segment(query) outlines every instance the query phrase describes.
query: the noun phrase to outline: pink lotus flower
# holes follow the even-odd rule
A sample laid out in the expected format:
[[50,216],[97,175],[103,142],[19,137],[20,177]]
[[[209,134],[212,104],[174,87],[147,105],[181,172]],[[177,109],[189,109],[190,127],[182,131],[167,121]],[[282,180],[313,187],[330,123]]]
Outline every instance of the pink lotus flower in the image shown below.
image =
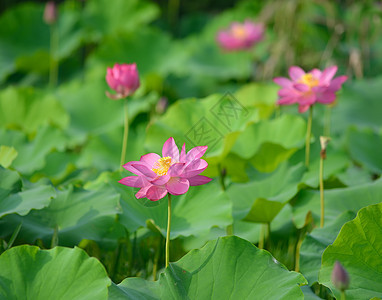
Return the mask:
[[131,64],[116,64],[111,68],[107,68],[106,80],[110,88],[114,90],[117,94],[113,95],[106,91],[106,95],[110,98],[114,100],[118,100],[119,99],[124,98],[132,94],[136,91],[140,85],[139,77],[137,68],[135,63]]
[[263,39],[264,31],[264,26],[261,24],[257,24],[250,21],[246,21],[242,24],[237,22],[233,22],[230,26],[228,30],[223,30],[218,32],[217,37],[217,41],[223,49],[228,51],[232,51],[251,48],[255,44]]
[[292,66],[289,70],[289,75],[291,79],[280,77],[274,78],[274,82],[282,87],[278,93],[279,96],[278,105],[288,105],[296,103],[299,105],[299,112],[302,113],[306,111],[312,105],[316,102],[319,102],[323,104],[330,104],[336,100],[336,93],[341,87],[343,83],[347,80],[347,76],[340,76],[333,79],[334,76],[337,71],[337,66],[331,66],[322,71],[314,69],[306,74],[300,67]]
[[208,165],[206,161],[201,158],[207,150],[208,146],[200,146],[193,148],[186,154],[185,143],[180,153],[178,148],[172,136],[164,143],[162,151],[162,157],[155,153],[150,153],[142,156],[139,161],[132,161],[122,166],[127,170],[139,176],[128,176],[118,182],[127,186],[141,188],[136,194],[137,199],[145,197],[152,201],[156,201],[164,197],[168,193],[175,195],[180,195],[186,193],[190,186],[204,185],[213,179],[200,175],[198,175],[206,169]]

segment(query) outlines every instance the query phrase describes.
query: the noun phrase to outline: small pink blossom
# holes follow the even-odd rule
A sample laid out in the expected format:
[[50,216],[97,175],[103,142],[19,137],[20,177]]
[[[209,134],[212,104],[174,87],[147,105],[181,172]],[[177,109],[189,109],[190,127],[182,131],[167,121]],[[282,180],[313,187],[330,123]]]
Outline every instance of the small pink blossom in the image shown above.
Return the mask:
[[106,91],[106,95],[110,98],[114,100],[118,100],[119,99],[124,98],[132,94],[137,90],[140,85],[139,76],[137,68],[135,63],[131,64],[116,64],[111,68],[107,68],[106,80],[110,88],[117,92],[113,95]]
[[348,273],[342,265],[337,261],[336,261],[332,272],[331,277],[332,282],[336,288],[342,291],[348,289],[350,281],[349,275]]
[[331,66],[322,71],[315,69],[307,73],[299,67],[293,65],[289,70],[289,75],[291,79],[280,77],[274,78],[273,81],[282,87],[278,93],[279,96],[278,105],[288,105],[296,103],[299,105],[299,112],[302,113],[306,111],[312,105],[316,102],[319,102],[323,104],[330,104],[336,100],[336,93],[341,87],[343,83],[347,80],[347,76],[340,76],[333,79],[334,76],[337,71],[337,66]]
[[256,43],[262,40],[264,35],[264,26],[261,24],[257,24],[247,20],[243,23],[233,22],[227,30],[222,30],[218,32],[217,37],[217,41],[224,50],[231,51],[246,49],[250,48]]
[[150,153],[142,156],[139,161],[130,161],[122,167],[138,176],[128,176],[118,182],[127,186],[141,188],[136,194],[137,199],[146,198],[152,201],[156,201],[164,197],[169,193],[173,195],[180,195],[186,193],[190,186],[204,185],[213,179],[200,175],[198,175],[206,169],[208,165],[206,161],[201,158],[207,150],[208,146],[201,146],[195,147],[186,153],[185,144],[183,146],[180,153],[178,148],[172,136],[164,144],[162,150],[162,157],[155,153]]
[[45,22],[46,23],[50,25],[54,24],[57,20],[58,16],[57,7],[56,3],[53,1],[48,1],[45,6],[43,18]]

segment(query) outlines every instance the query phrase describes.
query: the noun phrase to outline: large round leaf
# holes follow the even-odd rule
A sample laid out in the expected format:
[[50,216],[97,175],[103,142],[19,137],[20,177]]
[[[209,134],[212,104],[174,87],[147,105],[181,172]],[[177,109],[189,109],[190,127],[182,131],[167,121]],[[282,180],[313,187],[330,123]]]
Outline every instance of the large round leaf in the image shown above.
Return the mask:
[[360,163],[369,170],[377,174],[382,174],[382,160],[379,149],[382,149],[382,135],[372,131],[373,130],[364,130],[362,131],[355,128],[348,129],[348,148],[351,156],[356,162]]
[[46,162],[46,156],[53,150],[63,150],[66,144],[67,140],[62,131],[54,127],[42,126],[31,141],[26,135],[19,131],[10,130],[6,131],[0,129],[0,139],[3,145],[15,148],[18,153],[18,155],[12,163],[13,167],[25,175],[30,174],[44,167]]
[[279,118],[272,120],[264,120],[258,123],[253,124],[247,127],[239,136],[231,151],[235,154],[243,158],[250,160],[254,167],[263,172],[270,172],[276,169],[279,164],[287,159],[303,145],[306,127],[305,122],[300,116],[287,115],[285,114]]
[[89,258],[85,252],[79,248],[70,249],[59,247],[49,250],[41,250],[35,246],[24,245],[9,249],[0,256],[0,295],[2,299],[14,300],[19,299],[34,299],[38,300],[51,299],[75,299],[80,300],[107,299],[108,292],[108,288],[110,281],[104,268],[101,263],[94,258]]
[[245,219],[246,221],[264,223],[271,222],[278,213],[283,207],[298,191],[298,185],[305,169],[301,164],[294,166],[289,166],[286,162],[274,172],[263,179],[249,182],[247,183],[234,183],[228,188],[227,192],[233,203],[233,217],[238,220]]
[[333,132],[340,134],[344,133],[350,124],[355,125],[358,127],[370,127],[378,131],[382,126],[382,121],[380,115],[380,111],[382,111],[382,103],[380,100],[380,96],[382,92],[381,86],[382,78],[380,77],[378,78],[354,81],[352,84],[346,84],[343,89],[342,92],[339,96],[338,104],[332,109],[332,123],[331,127]]
[[[231,236],[208,242],[202,249],[191,251],[177,262],[171,264],[160,277],[159,285],[155,283],[145,284],[136,279],[126,279],[118,286],[121,290],[119,294],[112,292],[120,297],[110,299],[123,299],[124,291],[126,300],[133,290],[137,298],[142,299],[261,299],[303,299],[303,294],[299,286],[306,284],[306,280],[301,274],[289,271],[272,257],[266,250],[260,250],[247,241],[234,236]],[[146,293],[148,286],[151,291],[156,290],[155,295]]]
[[[44,23],[43,18],[44,7],[42,4],[30,3],[25,3],[7,11],[0,17],[0,36],[2,37],[0,41],[0,81],[8,75],[18,69],[37,72],[47,72],[49,69],[50,30],[48,25]],[[59,44],[58,51],[53,55],[58,59],[62,59],[68,57],[80,44],[83,37],[83,32],[82,28],[78,26],[80,18],[80,12],[75,10],[71,5],[61,5],[59,11],[59,16],[57,24],[59,39]]]
[[[77,81],[73,81],[66,85],[62,85],[58,90],[57,97],[70,116],[70,122],[67,131],[71,139],[71,143],[75,146],[84,142],[89,135],[114,134],[118,130],[122,130],[124,119],[124,101],[114,101],[105,96],[105,91],[109,89],[105,80],[106,68],[103,68],[101,74],[98,70],[93,74],[89,75],[85,82]],[[153,104],[156,103],[158,96],[154,93],[149,93],[143,96],[139,89],[136,94],[128,98],[128,107],[129,123],[131,124],[139,113],[150,111]]]
[[[325,198],[325,222],[335,219],[340,214],[346,211],[351,211],[355,212],[364,207],[373,204],[379,203],[382,196],[382,179],[369,183],[352,187],[325,190],[324,194]],[[294,221],[298,227],[304,226],[306,214],[311,211],[316,224],[319,224],[320,214],[320,197],[318,191],[306,190],[299,191],[299,193],[293,207]]]
[[13,160],[17,157],[18,153],[13,147],[5,146],[1,145],[3,146],[0,146],[0,166],[7,168],[12,164]]
[[83,25],[88,32],[88,39],[98,40],[108,35],[119,34],[124,31],[133,31],[140,30],[144,24],[148,23],[155,19],[159,12],[157,6],[152,3],[147,1],[135,0],[126,1],[122,0],[111,1],[105,0],[94,0],[87,2],[83,14]]
[[333,244],[328,247],[324,252],[322,258],[322,264],[319,276],[319,282],[329,287],[338,298],[341,292],[335,288],[331,281],[331,275],[335,262],[338,261],[342,264],[349,274],[350,280],[349,288],[346,292],[346,299],[352,300],[367,299],[375,297],[382,297],[382,218],[382,204],[371,205],[360,210],[355,219],[345,224]]
[[237,100],[233,94],[228,93],[224,95],[215,94],[203,99],[186,99],[178,101],[168,109],[167,113],[149,126],[146,138],[146,145],[149,150],[153,152],[160,153],[163,142],[172,135],[179,147],[185,142],[188,147],[193,146],[207,145],[209,147],[206,153],[209,163],[217,164],[226,156],[233,145],[239,132],[245,129],[246,125],[250,122],[258,120],[258,110],[254,107],[245,107]]
[[23,226],[20,232],[19,236],[29,242],[33,242],[38,238],[43,239],[46,244],[50,243],[55,230],[57,230],[59,243],[61,245],[75,245],[85,238],[100,241],[106,240],[110,241],[115,238],[114,233],[118,228],[115,223],[115,215],[121,212],[119,204],[119,195],[110,189],[99,189],[96,191],[91,191],[78,188],[74,188],[70,187],[62,191],[57,191],[57,197],[53,199],[48,207],[38,211],[33,211],[25,217],[13,217],[7,219],[7,224],[19,224],[22,220]]
[[42,125],[53,124],[62,128],[66,127],[69,121],[69,117],[59,102],[53,97],[41,91],[30,88],[18,88],[10,87],[0,92],[0,126],[6,128],[20,128],[26,133],[35,133],[38,128]]
[[304,276],[308,281],[310,285],[319,280],[318,279],[318,275],[321,265],[321,260],[322,254],[326,248],[328,246],[333,243],[337,236],[341,228],[345,222],[349,221],[355,217],[355,212],[345,212],[332,221],[327,223],[323,228],[316,228],[310,233],[306,236],[301,246],[300,253],[300,269]]
[[145,76],[151,73],[152,74],[166,75],[180,64],[184,66],[183,55],[183,51],[178,51],[181,49],[175,49],[174,43],[168,34],[158,29],[146,27],[139,28],[139,34],[135,31],[126,32],[117,36],[118,38],[111,36],[107,38],[100,46],[89,58],[87,63],[90,68],[96,66],[105,68],[111,66],[117,62],[122,63],[136,63],[140,76]]
[[[337,174],[345,169],[349,164],[350,160],[347,154],[338,151],[333,149],[329,146],[327,150],[327,157],[324,161],[323,170],[323,178],[326,182],[326,180],[334,179]],[[320,158],[318,150],[311,153],[311,158],[309,168],[301,180],[302,183],[310,187],[315,187],[315,188],[319,186],[319,176]]]
[[10,214],[16,213],[20,215],[26,215],[33,209],[41,209],[49,205],[52,198],[56,196],[56,193],[53,187],[49,185],[37,184],[26,184],[22,189],[22,182],[17,172],[5,169],[0,166],[0,217]]

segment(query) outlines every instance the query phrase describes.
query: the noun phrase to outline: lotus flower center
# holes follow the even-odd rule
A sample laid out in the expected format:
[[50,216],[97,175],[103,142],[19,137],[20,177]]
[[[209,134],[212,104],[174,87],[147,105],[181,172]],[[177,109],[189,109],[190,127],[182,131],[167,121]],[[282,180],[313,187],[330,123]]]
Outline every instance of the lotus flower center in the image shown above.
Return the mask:
[[247,35],[247,32],[244,26],[238,25],[234,25],[231,30],[232,30],[232,32],[233,36],[239,39],[245,39]]
[[169,157],[164,157],[157,160],[157,162],[155,162],[152,168],[152,172],[153,170],[158,176],[162,176],[167,174],[168,170],[172,164],[172,160],[171,157],[167,156]]
[[304,74],[299,81],[299,83],[305,84],[311,88],[319,85],[319,80],[311,74],[309,73],[305,74]]

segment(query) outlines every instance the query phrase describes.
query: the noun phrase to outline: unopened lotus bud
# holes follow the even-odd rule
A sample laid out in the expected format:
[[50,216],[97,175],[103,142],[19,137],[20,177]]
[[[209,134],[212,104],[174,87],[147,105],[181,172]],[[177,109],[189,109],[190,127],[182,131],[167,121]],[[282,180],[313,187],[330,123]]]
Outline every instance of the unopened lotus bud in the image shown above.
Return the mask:
[[167,97],[161,97],[157,103],[155,109],[157,114],[163,114],[166,110],[168,106],[168,101]]
[[54,1],[50,1],[46,3],[43,17],[44,21],[48,24],[51,25],[55,23],[57,21],[58,15],[56,3]]
[[139,75],[138,72],[137,67],[135,63],[131,64],[116,64],[111,68],[107,68],[106,80],[110,88],[117,92],[115,94],[111,94],[107,91],[106,94],[110,99],[116,100],[127,97],[132,94],[137,90],[140,85]]
[[331,277],[332,282],[334,285],[338,290],[345,291],[347,288],[348,290],[350,280],[347,272],[341,264],[337,261],[336,261],[332,272]]

